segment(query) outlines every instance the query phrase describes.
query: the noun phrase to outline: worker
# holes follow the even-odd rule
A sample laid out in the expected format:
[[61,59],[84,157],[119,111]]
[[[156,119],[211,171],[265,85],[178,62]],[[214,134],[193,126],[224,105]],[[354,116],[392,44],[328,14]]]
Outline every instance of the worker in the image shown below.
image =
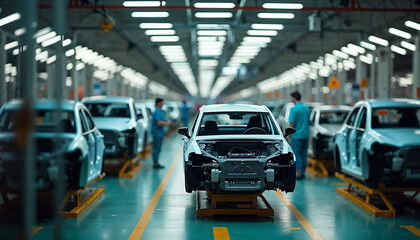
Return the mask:
[[296,179],[304,179],[307,159],[307,155],[309,132],[309,124],[310,110],[307,106],[300,102],[301,100],[301,94],[297,91],[295,91],[290,94],[291,96],[291,100],[295,105],[290,111],[289,122],[291,127],[296,129],[296,133],[290,136],[290,144],[296,157],[296,162],[297,168]]
[[187,104],[185,100],[183,102],[183,106],[181,108],[182,119],[183,121],[184,127],[188,127],[189,116],[189,112],[190,108]]
[[161,149],[164,135],[164,131],[163,127],[171,124],[171,120],[165,121],[163,111],[161,110],[163,105],[164,105],[164,99],[160,98],[156,98],[155,105],[156,103],[156,108],[153,114],[152,118],[152,122],[151,133],[153,137],[153,148],[152,153],[153,159],[154,165],[153,163],[153,168],[164,168],[164,166],[160,165],[159,162],[159,156]]

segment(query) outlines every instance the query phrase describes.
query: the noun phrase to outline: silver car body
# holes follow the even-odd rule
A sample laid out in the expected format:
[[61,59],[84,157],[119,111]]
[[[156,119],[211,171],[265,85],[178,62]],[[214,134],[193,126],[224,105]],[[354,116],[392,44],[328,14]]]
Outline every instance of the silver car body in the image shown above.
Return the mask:
[[[341,127],[347,114],[352,108],[348,106],[344,106],[340,105],[338,106],[327,105],[323,106],[313,107],[310,117],[310,130],[308,152],[310,154],[314,157],[317,158],[321,156],[328,157],[332,156],[334,148],[334,137],[336,133]],[[335,113],[342,114],[342,119],[329,119],[334,122],[325,121],[321,118],[321,114],[325,114],[328,113],[333,114]]]
[[[420,101],[405,99],[394,99],[392,100],[369,100],[361,101],[355,104],[352,111],[348,115],[343,125],[336,135],[335,140],[335,161],[336,167],[343,172],[362,180],[376,182],[381,180],[414,181],[420,182],[420,161],[418,156],[420,155],[420,128],[419,124],[420,116]],[[417,115],[414,120],[415,124],[413,127],[401,123],[403,116],[398,119],[400,126],[385,127],[380,125],[378,115],[373,116],[373,112],[383,114],[383,119],[388,118],[396,118],[390,114],[392,108],[397,109],[413,109],[417,111]]]
[[[61,111],[68,111],[74,114],[73,124],[74,132],[64,132],[60,134],[59,140],[62,147],[56,152],[54,148],[54,142],[57,138],[56,131],[36,131],[32,134],[35,141],[38,154],[36,157],[38,168],[37,189],[45,189],[51,187],[52,182],[57,179],[58,170],[55,156],[59,153],[65,157],[66,163],[66,177],[68,181],[73,180],[73,185],[69,187],[75,189],[84,187],[101,174],[103,163],[104,143],[103,136],[94,124],[91,116],[87,108],[82,103],[67,100],[63,100],[61,106]],[[36,111],[55,111],[56,107],[56,100],[38,100],[34,107]],[[5,104],[0,111],[1,119],[7,111],[18,111],[22,105],[21,101],[16,100]],[[15,133],[9,129],[3,129],[0,132],[0,141],[1,145],[11,141],[15,137]],[[5,149],[1,149],[2,155],[12,149]],[[13,179],[8,179],[9,183],[13,184]],[[35,121],[43,121],[37,117]],[[79,175],[78,179],[72,179]]]
[[141,117],[139,117],[139,121],[138,121],[142,126],[141,132],[140,133],[139,138],[143,138],[143,143],[145,146],[149,144],[152,138],[151,133],[151,116],[145,104],[139,103],[135,103],[137,114],[141,114]]
[[[119,157],[126,153],[131,152],[132,157],[143,151],[144,144],[143,143],[143,137],[140,135],[143,131],[143,125],[140,119],[138,119],[133,99],[128,97],[112,97],[96,96],[96,97],[83,98],[83,102],[89,108],[90,104],[113,104],[111,103],[128,105],[129,112],[128,116],[124,117],[115,116],[113,117],[95,117],[95,113],[92,112],[93,118],[98,127],[105,136],[105,155]],[[130,141],[131,136],[124,136],[124,132],[133,131],[135,135],[134,138],[137,143]]]
[[[295,157],[291,148],[281,132],[278,125],[269,109],[264,106],[231,104],[218,104],[214,105],[205,105],[201,107],[197,115],[194,125],[189,134],[190,137],[183,137],[185,142],[183,151],[184,167],[186,178],[186,192],[197,190],[209,189],[213,191],[223,191],[236,192],[257,191],[273,189],[278,189],[291,192],[294,188],[296,174]],[[276,134],[257,134],[213,135],[199,136],[199,131],[203,129],[203,115],[213,113],[235,113],[268,114],[273,130]],[[260,153],[239,155],[225,155],[215,151],[217,143],[221,146],[231,145],[241,149],[247,148],[247,144],[258,144],[264,149],[270,149],[263,155],[263,149]],[[207,164],[198,165],[194,163],[195,159],[200,161],[206,158]],[[190,173],[194,168],[199,176],[192,177]],[[197,178],[207,178],[201,181]],[[282,162],[274,162],[281,159]],[[222,127],[227,125],[219,125]],[[210,148],[214,150],[207,150]],[[249,152],[252,150],[245,150]]]

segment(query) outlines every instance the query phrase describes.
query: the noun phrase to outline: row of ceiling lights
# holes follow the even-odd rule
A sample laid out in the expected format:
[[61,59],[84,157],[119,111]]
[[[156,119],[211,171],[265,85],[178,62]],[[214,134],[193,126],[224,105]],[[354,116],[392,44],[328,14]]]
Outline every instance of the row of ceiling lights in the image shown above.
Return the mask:
[[[328,53],[321,57],[317,61],[313,61],[308,64],[306,63],[301,64],[279,75],[260,82],[257,86],[263,93],[267,92],[285,87],[292,83],[292,82],[298,84],[308,79],[316,79],[318,75],[324,77],[328,77],[333,70],[348,70],[356,68],[355,59],[354,57],[358,57],[359,60],[367,64],[372,64],[375,59],[373,54],[369,53],[365,54],[367,50],[373,52],[377,49],[377,46],[387,47],[389,46],[390,50],[398,54],[403,55],[407,54],[407,50],[416,51],[416,45],[406,41],[411,39],[412,35],[408,32],[391,27],[388,29],[388,33],[406,39],[400,42],[401,47],[394,45],[390,45],[388,40],[372,35],[368,37],[368,42],[364,41],[360,41],[359,46],[351,43],[343,47],[339,50],[333,50],[332,54]],[[404,26],[420,31],[420,24],[412,21],[406,21]],[[242,93],[237,93],[242,96]]]

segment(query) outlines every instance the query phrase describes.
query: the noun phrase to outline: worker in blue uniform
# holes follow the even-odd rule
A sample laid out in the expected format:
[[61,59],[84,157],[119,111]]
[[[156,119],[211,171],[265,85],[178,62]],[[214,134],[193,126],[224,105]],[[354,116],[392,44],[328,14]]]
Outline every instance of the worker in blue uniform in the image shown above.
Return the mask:
[[297,91],[295,91],[290,94],[291,96],[291,101],[296,105],[291,109],[289,119],[290,127],[295,128],[296,132],[290,136],[290,144],[296,157],[297,172],[296,179],[303,179],[305,176],[305,172],[307,160],[307,154],[309,134],[309,126],[310,110],[307,106],[300,102],[301,100],[301,94]]
[[189,118],[189,114],[190,108],[187,104],[185,100],[183,102],[183,106],[181,108],[181,113],[183,122],[184,126],[183,124],[184,127],[188,127]]
[[161,149],[164,136],[164,131],[163,127],[171,124],[171,120],[165,121],[165,120],[163,111],[161,110],[164,103],[164,99],[160,98],[157,98],[155,102],[156,106],[156,108],[153,114],[152,118],[152,122],[151,133],[153,137],[153,146],[152,155],[154,164],[153,165],[154,168],[161,168],[165,167],[161,165],[159,163],[159,156]]

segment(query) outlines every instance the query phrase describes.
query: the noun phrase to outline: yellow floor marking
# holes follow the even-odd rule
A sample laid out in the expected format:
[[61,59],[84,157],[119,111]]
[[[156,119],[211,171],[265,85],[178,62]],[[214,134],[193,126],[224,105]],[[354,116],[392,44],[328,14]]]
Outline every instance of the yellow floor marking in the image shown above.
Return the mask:
[[215,240],[230,240],[230,238],[227,227],[213,227],[214,239]]
[[410,225],[403,225],[399,227],[404,228],[406,229],[418,237],[420,237],[420,229],[414,226]]
[[275,193],[285,205],[294,216],[299,222],[312,239],[320,240],[324,240],[324,238],[312,225],[301,213],[283,194],[279,191],[276,191]]
[[156,191],[141,218],[135,227],[129,238],[129,240],[136,240],[140,239],[154,210],[161,195],[179,159],[181,157],[182,149],[180,149],[180,150],[174,158],[170,167],[164,178]]
[[296,228],[288,228],[291,230],[300,230],[302,228],[298,227],[294,227]]
[[35,226],[37,227],[33,227],[33,231],[32,234],[34,235],[39,232],[39,231],[43,229],[43,227],[39,226]]

